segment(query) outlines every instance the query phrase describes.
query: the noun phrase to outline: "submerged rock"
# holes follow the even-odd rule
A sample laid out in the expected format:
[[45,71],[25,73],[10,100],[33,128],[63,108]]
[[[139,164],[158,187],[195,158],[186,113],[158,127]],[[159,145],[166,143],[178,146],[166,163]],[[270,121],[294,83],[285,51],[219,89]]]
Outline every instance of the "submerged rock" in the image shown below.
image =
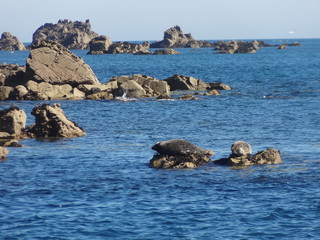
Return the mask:
[[188,34],[184,34],[179,26],[175,26],[165,31],[164,34],[163,40],[158,42],[152,43],[149,48],[194,48],[209,47],[213,47],[213,44],[207,41],[195,40],[190,33]]
[[66,138],[79,137],[85,135],[85,133],[82,128],[81,128],[74,122],[70,120],[65,116],[64,111],[60,108],[60,104],[54,104],[51,106],[47,104],[42,105],[34,108],[31,113],[35,118],[35,124],[29,127],[27,131],[32,137],[41,138]]
[[224,158],[214,161],[214,163],[222,165],[234,166],[236,167],[267,164],[278,164],[282,162],[281,156],[280,155],[280,151],[274,148],[269,148],[263,151],[257,153],[253,155],[251,155],[252,152],[250,144],[242,141],[238,141],[233,144],[231,148],[232,152],[228,158]]
[[165,48],[167,49],[159,49],[154,51],[153,55],[179,55],[180,53],[180,52],[174,49],[170,48]]
[[207,163],[210,162],[210,157],[214,154],[213,151],[203,149],[187,141],[179,139],[172,140],[164,141],[156,143],[156,144],[151,148],[159,153],[154,155],[150,162],[150,167],[157,168],[193,168],[198,167]]
[[5,148],[0,146],[0,160],[2,160],[6,158],[6,157],[9,153],[8,149]]
[[26,48],[23,43],[19,41],[17,37],[8,32],[3,32],[0,39],[0,50],[9,51],[19,51],[26,50]]
[[69,49],[89,49],[89,43],[93,38],[98,37],[98,34],[92,31],[91,30],[91,25],[88,19],[86,22],[76,21],[74,22],[70,20],[64,19],[66,20],[59,20],[58,24],[47,23],[37,29],[33,35],[32,45],[38,45],[36,44],[45,40],[48,41],[53,41],[59,43],[65,47]]

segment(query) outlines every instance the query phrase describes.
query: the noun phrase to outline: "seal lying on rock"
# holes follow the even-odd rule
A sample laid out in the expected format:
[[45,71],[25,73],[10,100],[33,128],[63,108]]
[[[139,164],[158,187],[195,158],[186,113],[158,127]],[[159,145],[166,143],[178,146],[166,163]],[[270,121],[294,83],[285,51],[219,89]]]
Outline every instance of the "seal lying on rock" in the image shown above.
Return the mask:
[[274,148],[269,148],[263,151],[261,151],[253,155],[251,155],[252,152],[250,144],[242,141],[239,141],[234,143],[231,147],[232,154],[230,154],[228,158],[224,158],[214,161],[214,163],[222,165],[235,166],[249,166],[253,165],[272,164],[278,164],[282,162],[282,160],[280,155],[280,151]]
[[174,139],[172,140],[164,141],[156,143],[152,148],[154,150],[158,152],[158,154],[154,155],[150,162],[150,166],[156,168],[193,168],[198,167],[209,162],[211,156],[215,153],[212,151],[203,149],[187,141],[179,139]]
[[209,150],[205,150],[187,141],[178,139],[175,139],[171,140],[158,142],[151,148],[159,153],[159,154],[164,155],[188,155],[192,154],[197,155],[207,155],[211,156],[214,154],[213,151]]

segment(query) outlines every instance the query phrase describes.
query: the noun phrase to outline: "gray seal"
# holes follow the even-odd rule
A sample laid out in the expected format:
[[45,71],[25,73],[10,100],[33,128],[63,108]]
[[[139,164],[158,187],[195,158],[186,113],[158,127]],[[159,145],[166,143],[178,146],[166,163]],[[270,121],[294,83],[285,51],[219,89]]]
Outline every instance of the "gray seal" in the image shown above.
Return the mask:
[[242,141],[238,141],[234,143],[233,144],[231,147],[232,155],[237,156],[242,156],[247,155],[252,153],[251,145],[249,143]]
[[207,156],[211,156],[215,153],[212,151],[203,149],[187,141],[179,139],[175,139],[171,140],[158,142],[151,148],[156,151],[161,155],[168,155],[172,156],[181,155],[181,156],[186,155],[196,155],[201,156],[205,155]]

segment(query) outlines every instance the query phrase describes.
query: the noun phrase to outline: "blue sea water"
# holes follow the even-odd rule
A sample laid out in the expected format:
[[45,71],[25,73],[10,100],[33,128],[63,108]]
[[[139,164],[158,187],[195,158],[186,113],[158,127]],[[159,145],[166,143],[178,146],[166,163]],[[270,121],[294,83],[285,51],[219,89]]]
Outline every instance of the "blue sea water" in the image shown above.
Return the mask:
[[[179,49],[182,55],[156,56],[106,55],[90,56],[83,50],[73,51],[88,63],[102,82],[106,82],[111,76],[144,74],[163,79],[177,73],[202,79],[207,82],[220,81],[233,87],[232,91],[223,91],[222,95],[202,97],[196,101],[157,101],[150,99],[128,102],[103,100],[99,101],[59,101],[67,116],[84,128],[87,133],[84,137],[51,141],[29,139],[23,141],[24,148],[10,148],[9,159],[0,163],[0,239],[233,239],[320,239],[320,39],[298,39],[303,47],[288,47],[285,51],[274,48],[262,48],[255,54],[223,55],[212,54],[212,49]],[[192,170],[160,170],[149,168],[148,163],[154,153],[150,147],[157,142],[180,137],[206,149],[214,150],[213,160],[228,156],[232,142],[243,139],[251,144],[254,153],[271,146],[281,150],[283,163],[278,165],[266,165],[237,169],[211,164]],[[0,110],[16,104],[28,113],[28,125],[35,121],[30,113],[33,107],[40,103],[36,101],[0,101]],[[0,62],[24,64],[28,51],[11,53],[1,51]],[[270,43],[279,43],[281,40],[266,40]]]

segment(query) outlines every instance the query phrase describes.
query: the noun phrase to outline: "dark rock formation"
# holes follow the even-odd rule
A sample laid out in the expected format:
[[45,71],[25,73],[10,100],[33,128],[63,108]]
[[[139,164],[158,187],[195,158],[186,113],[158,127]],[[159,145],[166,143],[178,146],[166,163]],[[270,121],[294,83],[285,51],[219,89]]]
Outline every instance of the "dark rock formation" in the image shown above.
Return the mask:
[[167,49],[159,49],[154,51],[153,55],[177,55],[181,53],[176,50],[171,48],[170,49],[166,48]]
[[10,135],[14,138],[20,138],[23,134],[23,132],[26,126],[26,113],[22,110],[21,110],[17,107],[13,107],[0,111],[0,132],[4,132],[9,134]]
[[188,34],[184,34],[179,26],[175,26],[165,31],[163,40],[158,42],[152,43],[149,48],[194,48],[209,47],[213,47],[213,44],[207,41],[195,40],[190,33]]
[[282,44],[278,46],[279,51],[280,50],[283,50],[287,48],[288,45],[286,44]]
[[137,44],[126,42],[116,42],[109,46],[108,51],[105,53],[110,54],[141,54],[139,55],[145,54],[150,55],[151,53],[148,49],[141,44]]
[[173,139],[175,140],[171,140],[159,142],[151,148],[159,153],[154,155],[150,162],[150,166],[154,168],[193,168],[198,167],[207,163],[210,162],[210,158],[214,153],[210,150],[205,150],[187,141],[178,139]]
[[219,51],[214,53],[223,54],[227,54],[246,53],[256,53],[256,49],[257,51],[259,48],[259,42],[257,41],[248,42],[240,41],[230,41],[224,42],[225,41],[220,41],[215,43],[215,50]]
[[40,42],[44,40],[53,41],[61,44],[67,48],[72,49],[89,49],[89,43],[93,38],[98,37],[98,34],[92,31],[91,30],[91,25],[88,19],[86,22],[77,21],[73,22],[69,20],[59,20],[58,24],[47,23],[37,29],[33,35],[33,39],[32,44],[36,46],[38,42]]
[[257,153],[253,155],[251,155],[252,150],[250,144],[240,141],[235,143],[234,143],[231,148],[232,152],[228,158],[224,158],[214,161],[214,163],[222,165],[226,165],[236,167],[267,164],[278,164],[282,162],[281,156],[280,155],[280,151],[274,148],[269,148],[263,151]]
[[109,84],[112,84],[113,88],[113,93],[116,98],[125,94],[127,97],[134,98],[149,97],[170,96],[170,90],[168,84],[164,81],[148,76],[139,74],[137,74],[130,76],[125,76],[115,77],[111,78]]
[[163,80],[166,81],[170,87],[170,91],[181,90],[196,90],[200,91],[203,90],[207,90],[210,86],[209,84],[202,81],[202,80],[191,77],[180,75],[177,74]]
[[61,45],[53,42],[44,41],[40,43],[33,47],[27,60],[26,69],[26,80],[32,80],[36,82],[46,82],[51,84],[55,84],[59,85],[68,84],[74,87],[78,86],[80,84],[100,84],[97,78],[90,67],[79,57],[72,53],[67,49]]
[[3,32],[0,39],[0,50],[9,51],[17,51],[26,50],[26,48],[23,43],[19,41],[17,37],[8,32]]
[[26,136],[24,132],[26,125],[26,113],[22,110],[21,110],[17,107],[10,107],[12,108],[5,109],[0,111],[0,146],[18,147],[21,146],[18,141],[22,138],[25,138]]
[[112,43],[111,39],[106,36],[102,35],[101,36],[93,38],[89,43],[90,49],[91,50],[87,53],[90,54],[95,55],[99,54],[103,54],[107,53],[107,52],[109,48]]
[[0,87],[3,86],[7,86],[14,87],[18,85],[23,81],[25,74],[25,66],[20,66],[16,64],[10,64],[4,63],[0,65]]
[[31,114],[35,116],[35,124],[27,128],[28,133],[33,137],[40,138],[66,138],[79,137],[85,135],[85,133],[82,128],[81,128],[74,122],[69,120],[65,115],[63,110],[61,109],[59,104],[54,104],[51,106],[47,104],[42,105],[34,108]]
[[9,153],[9,151],[5,148],[0,146],[0,160],[2,160],[6,158],[6,157]]

